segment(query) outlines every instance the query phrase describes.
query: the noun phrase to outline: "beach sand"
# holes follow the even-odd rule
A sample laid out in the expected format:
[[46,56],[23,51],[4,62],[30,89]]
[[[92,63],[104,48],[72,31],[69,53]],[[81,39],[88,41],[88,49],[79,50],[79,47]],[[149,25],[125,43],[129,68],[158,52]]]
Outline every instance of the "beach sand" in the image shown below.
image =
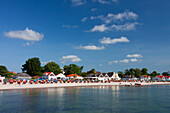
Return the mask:
[[142,86],[145,85],[170,85],[170,82],[152,82],[148,83],[144,82],[140,83],[142,82],[112,82],[110,83],[56,83],[50,84],[52,83],[46,84],[28,84],[30,83],[24,84],[20,84],[20,85],[15,83],[13,84],[9,84],[9,83],[4,85],[3,83],[0,83],[0,90],[4,90],[17,89],[27,89],[42,88],[51,88],[66,87],[79,87],[94,86],[119,86],[130,85],[134,86],[136,84],[134,83],[138,83],[142,85]]

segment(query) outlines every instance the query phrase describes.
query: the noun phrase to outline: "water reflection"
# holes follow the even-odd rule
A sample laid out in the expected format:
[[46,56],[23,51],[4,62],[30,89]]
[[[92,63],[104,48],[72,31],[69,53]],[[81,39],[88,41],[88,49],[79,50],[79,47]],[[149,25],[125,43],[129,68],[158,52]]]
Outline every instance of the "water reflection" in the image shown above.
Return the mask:
[[[93,86],[91,87],[81,87],[59,88],[36,89],[13,90],[3,91],[0,91],[0,113],[10,112],[10,113],[14,112],[14,113],[18,112],[22,113],[23,112],[40,113],[45,112],[43,113],[66,112],[71,113],[78,112],[83,113],[96,112],[100,113],[107,112],[132,112],[133,110],[137,112],[149,112],[150,108],[154,109],[154,111],[161,112],[161,107],[164,108],[164,107],[168,108],[170,104],[168,100],[170,99],[169,95],[170,91],[170,86],[164,86],[156,87],[158,86],[152,87],[132,87],[110,86]],[[141,108],[145,107],[145,109],[141,109]],[[141,105],[145,105],[144,106],[141,107]],[[163,108],[164,112],[166,112]],[[147,111],[143,111],[146,110],[147,108]]]

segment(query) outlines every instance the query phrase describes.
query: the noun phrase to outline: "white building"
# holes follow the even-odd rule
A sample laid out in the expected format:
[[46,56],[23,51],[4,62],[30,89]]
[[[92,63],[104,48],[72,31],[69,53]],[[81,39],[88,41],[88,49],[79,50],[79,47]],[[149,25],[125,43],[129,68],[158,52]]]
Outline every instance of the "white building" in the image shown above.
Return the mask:
[[64,74],[60,73],[61,74],[56,75],[57,79],[64,79],[62,80],[66,79],[66,76]]
[[133,75],[126,75],[121,79],[124,80],[138,80],[138,78],[137,78]]
[[155,76],[152,80],[165,81],[167,79],[162,75],[159,75]]
[[87,76],[87,78],[92,79],[103,81],[108,80],[120,80],[121,79],[118,75],[117,73],[113,72],[108,72],[110,73],[105,73],[95,74],[91,74]]
[[57,79],[57,76],[52,72],[44,72],[43,76],[42,74],[42,79],[47,79],[52,80]]
[[1,77],[1,74],[0,77],[1,83],[5,78],[6,77]]
[[147,75],[142,75],[138,78],[142,81],[150,81],[151,79],[151,77]]
[[170,76],[164,76],[166,80],[166,81],[170,81]]
[[113,72],[108,72],[109,79],[116,80],[121,80],[121,78],[119,77],[117,73]]

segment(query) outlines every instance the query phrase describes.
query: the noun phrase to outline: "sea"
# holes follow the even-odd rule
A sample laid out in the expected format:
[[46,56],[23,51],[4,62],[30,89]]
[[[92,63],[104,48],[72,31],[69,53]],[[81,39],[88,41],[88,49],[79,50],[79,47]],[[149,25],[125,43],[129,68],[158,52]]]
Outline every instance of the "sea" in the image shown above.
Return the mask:
[[0,91],[0,113],[170,113],[170,85],[154,85],[150,86],[134,87],[112,86],[82,87],[59,88],[36,89],[9,90],[4,91]]

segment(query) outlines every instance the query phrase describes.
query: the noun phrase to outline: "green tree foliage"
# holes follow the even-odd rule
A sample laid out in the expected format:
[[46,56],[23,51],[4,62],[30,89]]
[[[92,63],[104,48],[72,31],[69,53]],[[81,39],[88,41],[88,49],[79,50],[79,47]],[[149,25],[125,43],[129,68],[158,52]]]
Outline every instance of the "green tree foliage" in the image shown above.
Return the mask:
[[122,71],[118,71],[118,76],[122,78],[123,78],[124,74]]
[[130,75],[135,75],[135,72],[136,70],[132,68],[129,69]]
[[163,72],[162,75],[166,75],[169,76],[170,74],[167,73],[169,72]]
[[82,69],[83,71],[83,66],[78,66],[75,64],[71,64],[67,66],[67,65],[64,66],[64,70],[66,75],[72,74],[76,74],[81,75]]
[[11,78],[17,74],[7,72],[6,74],[5,72],[5,76],[8,78]]
[[125,71],[125,75],[135,75],[135,69],[131,68],[128,70],[127,68]]
[[47,63],[44,67],[44,72],[54,72],[54,74],[58,74],[61,73],[61,70],[59,65],[52,61],[52,62]]
[[82,73],[81,74],[82,77],[87,77],[87,74],[89,73],[84,72]]
[[136,68],[135,71],[135,77],[139,78],[140,77],[142,73],[140,69]]
[[125,75],[130,75],[130,72],[127,68],[125,71]]
[[152,76],[150,77],[152,78],[160,74],[155,71],[154,71],[148,75]]
[[5,73],[9,72],[8,71],[6,67],[1,65],[0,66],[0,75],[5,76]]
[[95,74],[96,72],[94,68],[92,69],[89,71],[88,70],[88,74],[92,74],[91,73]]
[[148,75],[148,71],[147,73],[148,69],[146,68],[142,68],[141,73],[142,71],[142,75]]
[[42,68],[41,69],[41,64],[39,58],[35,57],[33,58],[31,58],[26,61],[24,65],[22,65],[22,68],[21,68],[23,72],[25,72],[31,76],[36,76],[36,74],[40,73]]

